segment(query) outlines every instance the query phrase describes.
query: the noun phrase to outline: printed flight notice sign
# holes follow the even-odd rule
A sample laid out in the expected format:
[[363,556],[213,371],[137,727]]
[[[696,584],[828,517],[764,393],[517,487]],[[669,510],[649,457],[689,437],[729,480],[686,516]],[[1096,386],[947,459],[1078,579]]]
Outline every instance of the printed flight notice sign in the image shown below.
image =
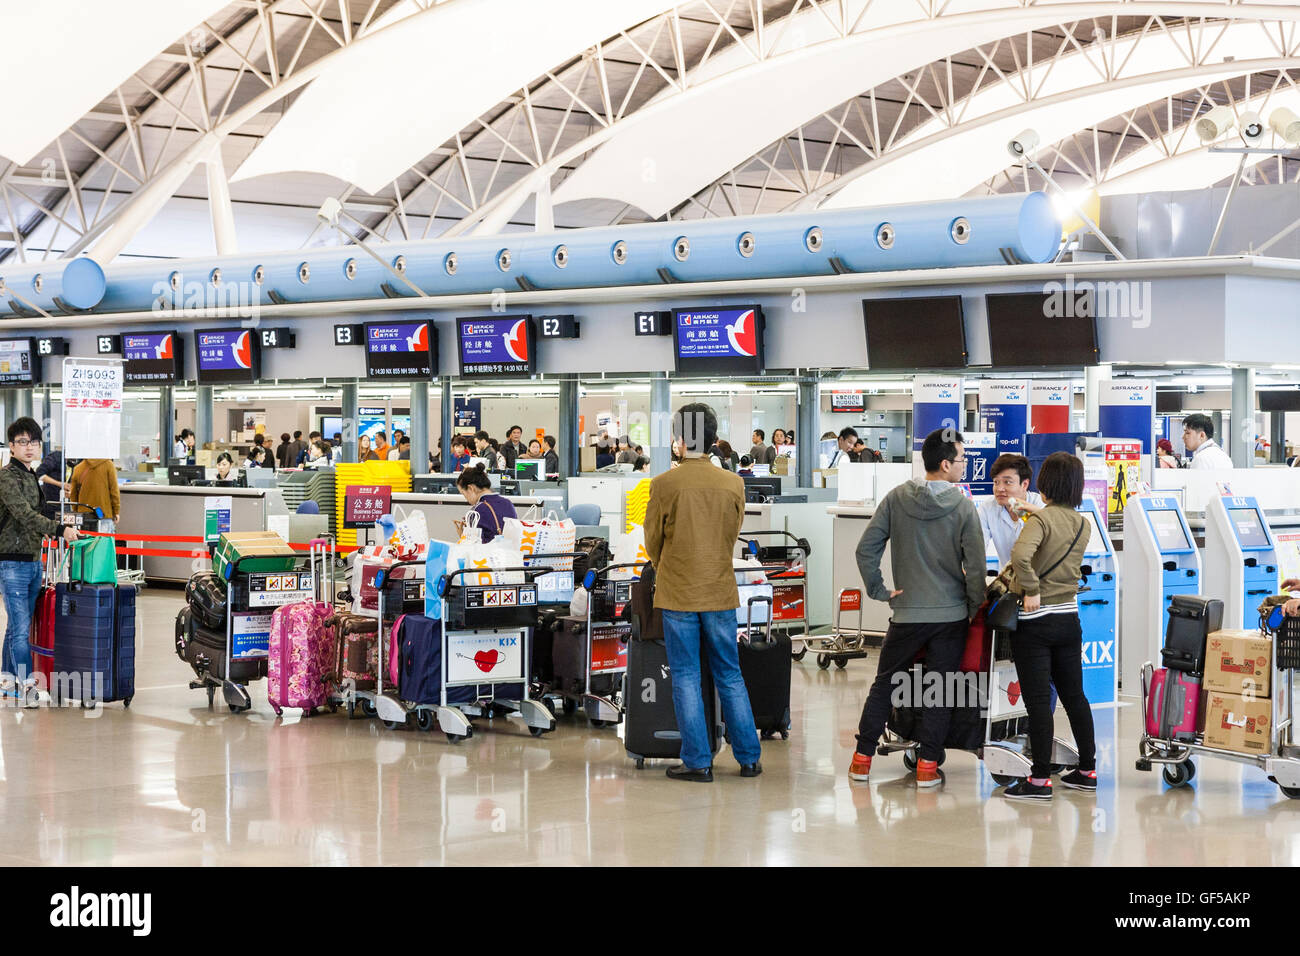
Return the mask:
[[388,486],[362,486],[348,485],[345,490],[344,528],[353,529],[364,527],[373,527],[383,515],[391,513],[391,501],[392,489]]
[[122,334],[122,350],[124,361],[126,384],[148,384],[173,385],[183,379],[183,360],[182,341],[175,330],[161,332],[127,332]]
[[464,378],[528,378],[536,371],[535,337],[531,315],[520,316],[499,316],[480,318],[460,318],[457,323],[459,350],[460,376]]
[[674,310],[674,348],[676,371],[685,374],[760,374],[764,368],[764,321],[761,308],[755,305],[729,308]]
[[410,323],[383,323],[367,324],[365,328],[366,344],[366,371],[369,378],[393,380],[431,380],[438,363],[436,331],[429,322]]

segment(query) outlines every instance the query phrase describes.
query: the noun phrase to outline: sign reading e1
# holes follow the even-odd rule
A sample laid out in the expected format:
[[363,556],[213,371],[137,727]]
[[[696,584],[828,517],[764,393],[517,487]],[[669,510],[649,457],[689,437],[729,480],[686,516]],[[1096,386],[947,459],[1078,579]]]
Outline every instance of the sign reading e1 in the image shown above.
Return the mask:
[[672,311],[641,311],[635,313],[634,322],[635,335],[640,336],[664,336],[672,333]]

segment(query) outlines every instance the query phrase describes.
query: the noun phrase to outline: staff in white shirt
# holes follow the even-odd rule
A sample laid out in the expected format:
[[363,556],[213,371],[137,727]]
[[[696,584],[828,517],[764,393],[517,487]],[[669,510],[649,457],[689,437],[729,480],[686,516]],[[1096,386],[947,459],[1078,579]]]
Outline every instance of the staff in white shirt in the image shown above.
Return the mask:
[[1183,442],[1188,451],[1194,455],[1189,467],[1193,469],[1232,469],[1233,465],[1231,458],[1214,440],[1214,427],[1212,419],[1208,416],[1200,413],[1194,413],[1184,418]]
[[992,542],[1002,566],[1009,564],[1011,551],[1023,526],[1022,515],[1040,510],[1044,506],[1040,495],[1028,490],[1032,474],[1029,462],[1023,455],[1007,453],[999,456],[993,463],[992,469],[994,497],[981,502],[978,513],[987,544]]

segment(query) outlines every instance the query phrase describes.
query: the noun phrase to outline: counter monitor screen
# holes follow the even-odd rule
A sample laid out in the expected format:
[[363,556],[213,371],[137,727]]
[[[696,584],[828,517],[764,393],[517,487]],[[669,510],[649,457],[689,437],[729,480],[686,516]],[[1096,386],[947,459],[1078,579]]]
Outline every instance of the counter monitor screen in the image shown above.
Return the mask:
[[891,298],[863,300],[862,304],[866,331],[868,368],[873,371],[961,368],[967,365],[966,339],[961,295],[951,296]]
[[197,378],[198,384],[255,384],[260,377],[260,337],[255,330],[243,328],[201,330],[195,331]]
[[1105,555],[1109,553],[1107,545],[1107,535],[1101,524],[1101,517],[1097,512],[1090,511],[1082,513],[1088,517],[1090,526],[1089,533],[1089,541],[1084,553],[1089,556]]
[[1268,549],[1272,546],[1264,528],[1258,511],[1254,508],[1228,508],[1228,516],[1237,536],[1238,542],[1243,550]]
[[536,460],[524,461],[521,460],[516,462],[516,477],[521,480],[539,480],[540,476],[540,469],[542,462]]
[[460,318],[457,323],[459,350],[460,377],[473,379],[496,378],[528,378],[536,372],[535,336],[531,315],[478,318]]
[[752,477],[744,476],[743,479],[746,501],[750,503],[760,503],[780,495],[782,490],[779,477],[772,476],[760,477],[756,476]]
[[175,330],[161,332],[127,332],[122,334],[122,352],[124,360],[124,384],[144,384],[173,385],[184,379],[182,339]]
[[40,359],[35,347],[34,340],[30,338],[0,339],[0,386],[29,385],[36,385],[40,378]]
[[675,309],[673,314],[675,370],[681,374],[736,375],[762,374],[765,367],[764,343],[765,323],[761,307],[748,305],[727,308],[693,309]]
[[1174,553],[1190,551],[1192,547],[1188,540],[1183,524],[1177,511],[1170,509],[1147,510],[1159,550],[1163,553]]
[[1016,293],[987,295],[985,299],[987,307],[991,362],[994,367],[1067,367],[1095,365],[1099,363],[1095,315],[1091,292],[1063,291],[1053,293]]
[[438,364],[436,331],[428,321],[409,323],[375,323],[366,325],[366,372],[369,379],[428,381],[432,379]]

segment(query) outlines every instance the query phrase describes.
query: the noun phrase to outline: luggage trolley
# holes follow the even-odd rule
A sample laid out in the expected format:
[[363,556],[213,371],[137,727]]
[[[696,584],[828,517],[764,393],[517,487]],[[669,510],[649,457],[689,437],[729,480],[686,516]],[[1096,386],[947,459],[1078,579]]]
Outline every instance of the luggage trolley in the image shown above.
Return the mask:
[[[810,649],[817,654],[817,664],[820,669],[828,669],[832,662],[843,669],[849,660],[864,658],[868,655],[867,633],[863,628],[863,612],[864,594],[861,588],[844,588],[838,592],[833,626],[830,635],[817,636],[807,635],[804,640],[802,649],[791,653],[795,660],[801,660]],[[857,612],[857,627],[847,631],[840,623],[845,612]]]
[[[224,678],[218,678],[206,671],[189,684],[190,689],[206,689],[210,709],[218,687],[232,714],[250,710],[252,702],[246,685],[230,679],[232,661],[261,658],[264,662],[268,656],[271,617],[275,607],[311,599],[316,592],[315,562],[326,560],[330,543],[320,537],[312,542],[306,571],[300,568],[289,571],[240,571],[240,565],[247,562],[267,559],[257,555],[240,556],[226,566],[227,602]],[[264,665],[257,676],[265,677]]]
[[1139,756],[1135,768],[1140,771],[1151,771],[1154,764],[1163,764],[1162,775],[1166,783],[1175,788],[1188,785],[1195,776],[1196,767],[1191,758],[1195,755],[1207,756],[1258,767],[1289,799],[1300,799],[1300,746],[1295,743],[1293,702],[1295,668],[1300,667],[1300,618],[1283,616],[1281,607],[1274,607],[1267,615],[1261,614],[1261,632],[1272,634],[1274,638],[1272,677],[1270,748],[1267,754],[1248,754],[1211,747],[1197,742],[1201,735],[1190,741],[1166,740],[1145,733],[1145,716],[1148,711],[1154,668],[1150,660],[1143,665],[1141,678],[1144,731],[1139,742]]
[[[984,764],[995,784],[1005,786],[1029,776],[1032,766],[1032,755],[1027,728],[1021,720],[1029,715],[1020,695],[1009,686],[1017,679],[1013,663],[1007,656],[1000,660],[998,655],[999,639],[1009,637],[1008,631],[990,630],[988,666],[982,669],[987,689],[987,699],[980,700],[984,730],[982,743],[972,751]],[[905,767],[912,772],[917,767],[919,742],[903,736],[888,724],[876,750],[880,755],[903,751]],[[1059,738],[1053,738],[1052,771],[1064,771],[1078,765],[1078,753],[1072,746]],[[938,762],[944,763],[946,750]]]
[[[569,715],[581,709],[593,727],[620,724],[623,718],[623,683],[627,668],[627,643],[631,633],[631,622],[620,612],[629,605],[635,578],[611,579],[611,572],[626,569],[642,570],[648,562],[609,564],[600,569],[588,569],[580,585],[589,593],[583,630],[584,638],[579,647],[583,674],[581,686],[561,686],[557,688],[562,697],[564,714]],[[598,622],[593,621],[597,602],[603,611],[612,610]],[[595,625],[604,633],[596,634]]]
[[[809,541],[785,530],[743,531],[738,538],[748,554],[758,559],[768,573],[768,581],[773,585],[773,597],[771,609],[771,625],[774,633],[782,633],[791,639],[791,655],[794,660],[802,660],[808,649],[807,585],[808,560],[812,551]],[[779,537],[794,543],[761,544],[759,537]]]

